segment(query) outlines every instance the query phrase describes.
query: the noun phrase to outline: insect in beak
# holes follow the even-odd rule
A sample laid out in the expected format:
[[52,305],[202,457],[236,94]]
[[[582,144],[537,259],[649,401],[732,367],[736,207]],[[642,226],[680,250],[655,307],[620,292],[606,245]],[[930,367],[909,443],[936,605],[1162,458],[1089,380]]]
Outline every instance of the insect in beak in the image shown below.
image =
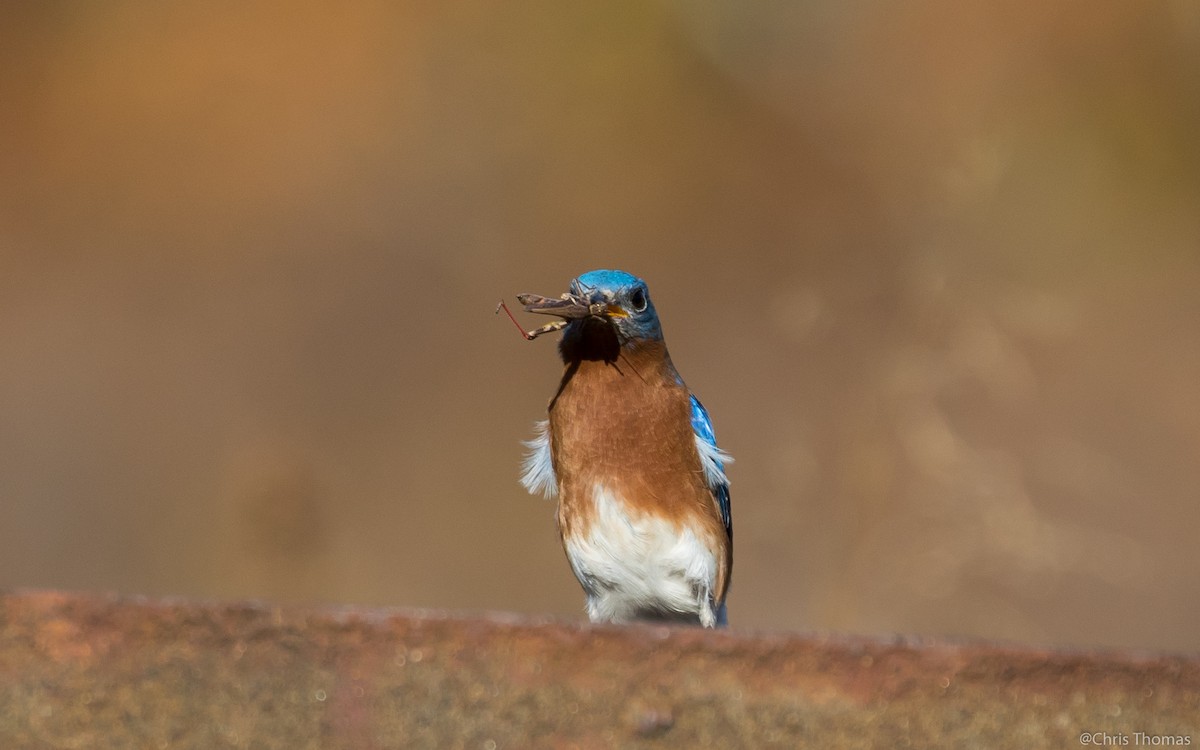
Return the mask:
[[[557,316],[563,319],[529,331],[524,330],[503,300],[496,307],[497,315],[502,308],[526,340],[532,340],[543,334],[561,330],[573,321],[590,317],[601,318],[620,309],[603,302],[589,302],[577,296],[566,293],[557,298],[552,298],[526,293],[517,295],[518,300],[527,312]],[[618,314],[624,314],[622,309]]]

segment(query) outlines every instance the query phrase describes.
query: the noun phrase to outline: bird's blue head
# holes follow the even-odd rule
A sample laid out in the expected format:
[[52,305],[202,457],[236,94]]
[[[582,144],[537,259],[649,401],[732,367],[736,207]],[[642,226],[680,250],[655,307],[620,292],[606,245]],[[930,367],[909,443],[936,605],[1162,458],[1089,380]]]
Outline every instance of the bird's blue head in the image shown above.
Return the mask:
[[591,307],[603,306],[602,318],[611,324],[622,341],[662,340],[663,335],[661,326],[645,282],[632,274],[617,270],[594,270],[581,275],[571,282],[569,291],[570,295],[584,301]]
[[564,324],[545,327],[551,330],[566,327],[560,349],[565,359],[592,359],[615,360],[622,347],[636,347],[644,343],[662,343],[663,337],[662,328],[644,281],[626,272],[613,270],[595,270],[584,274],[571,281],[568,292],[557,298],[549,298],[531,294],[518,295],[526,311],[557,316],[564,319]]

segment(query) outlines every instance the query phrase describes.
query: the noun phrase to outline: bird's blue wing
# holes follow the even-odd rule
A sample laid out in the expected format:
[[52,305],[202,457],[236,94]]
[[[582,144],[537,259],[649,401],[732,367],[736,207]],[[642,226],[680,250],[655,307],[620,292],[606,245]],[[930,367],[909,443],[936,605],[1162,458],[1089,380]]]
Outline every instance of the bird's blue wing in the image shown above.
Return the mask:
[[691,421],[696,440],[696,444],[707,483],[712,492],[728,535],[732,540],[732,526],[729,484],[725,471],[725,464],[734,460],[717,446],[711,420],[706,410],[698,399],[692,394],[691,399]]

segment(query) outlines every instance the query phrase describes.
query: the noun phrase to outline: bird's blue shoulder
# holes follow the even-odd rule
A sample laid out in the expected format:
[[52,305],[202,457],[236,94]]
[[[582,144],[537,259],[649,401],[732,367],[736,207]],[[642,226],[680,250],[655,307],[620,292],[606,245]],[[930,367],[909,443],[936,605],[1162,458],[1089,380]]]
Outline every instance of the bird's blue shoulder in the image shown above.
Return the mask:
[[690,395],[691,421],[697,449],[709,488],[713,493],[725,527],[732,539],[731,505],[729,490],[729,482],[725,472],[725,464],[732,462],[733,458],[718,447],[711,420],[707,411],[697,397]]

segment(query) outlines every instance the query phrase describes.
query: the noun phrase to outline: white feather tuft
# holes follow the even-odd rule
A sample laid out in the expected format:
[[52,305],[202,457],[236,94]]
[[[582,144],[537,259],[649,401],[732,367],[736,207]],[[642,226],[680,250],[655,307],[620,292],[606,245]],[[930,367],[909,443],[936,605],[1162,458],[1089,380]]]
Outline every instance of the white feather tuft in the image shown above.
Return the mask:
[[724,468],[724,463],[732,463],[734,459],[727,453],[698,434],[695,434],[695,441],[707,483],[713,489],[723,485],[727,487],[729,483]]
[[540,494],[550,499],[557,496],[557,480],[552,460],[548,419],[535,423],[535,435],[533,439],[522,443],[528,449],[522,464],[521,482],[531,494]]

